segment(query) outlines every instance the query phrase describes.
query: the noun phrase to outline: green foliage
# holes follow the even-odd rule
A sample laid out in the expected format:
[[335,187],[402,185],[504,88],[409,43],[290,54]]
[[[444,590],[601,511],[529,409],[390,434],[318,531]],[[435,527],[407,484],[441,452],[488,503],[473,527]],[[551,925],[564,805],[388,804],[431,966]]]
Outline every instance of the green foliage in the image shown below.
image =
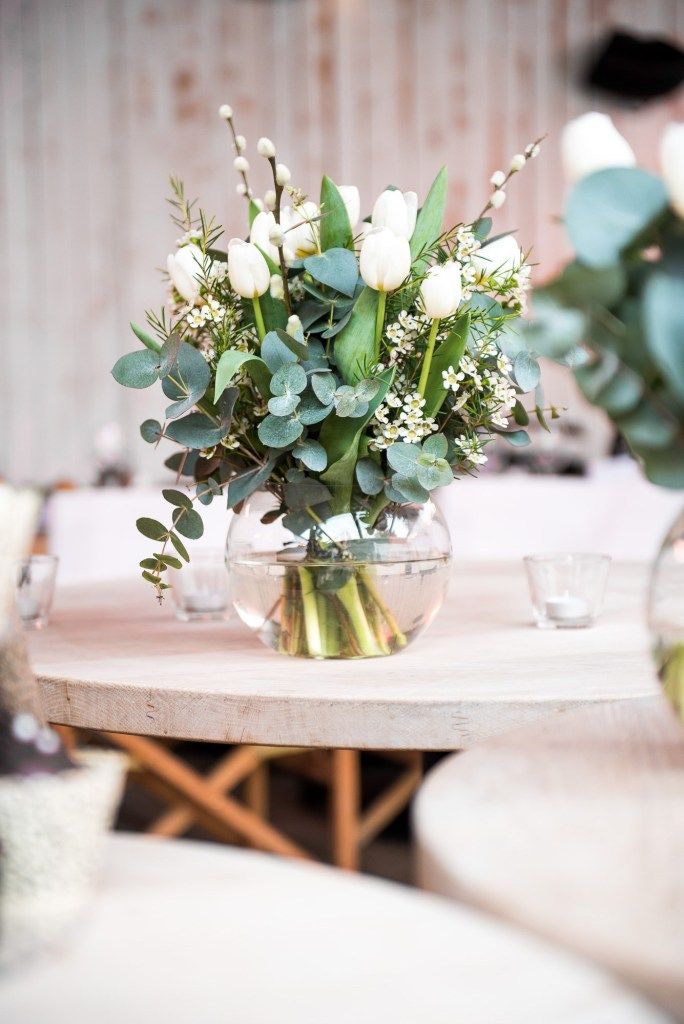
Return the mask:
[[395,471],[391,478],[390,485],[385,492],[391,499],[396,492],[409,501],[425,502],[431,490],[451,483],[453,479],[453,472],[446,458],[449,448],[447,438],[442,434],[430,435],[422,444],[398,442],[391,445],[387,450],[387,460],[390,467]]
[[443,385],[442,372],[452,366],[457,367],[466,349],[470,326],[470,314],[466,313],[457,320],[454,328],[450,333],[435,350],[432,361],[425,391],[426,407],[426,415],[434,417],[442,407],[447,395]]
[[296,343],[283,331],[270,331],[264,338],[261,345],[261,357],[269,371],[273,374],[283,365],[288,362],[293,363],[297,361],[298,355],[294,348]]
[[205,449],[210,448],[219,443],[227,432],[222,425],[217,425],[213,420],[203,413],[199,412],[194,412],[169,424],[166,430],[166,436],[175,441],[189,448],[198,449]]
[[270,394],[270,383],[271,373],[265,362],[260,358],[251,353],[233,349],[229,349],[222,354],[217,364],[215,381],[214,402],[218,401],[225,390],[232,382],[243,367],[255,383],[262,397],[267,399]]
[[349,249],[352,244],[352,231],[345,205],[336,185],[328,176],[324,175],[322,180],[320,194],[320,205],[321,209],[320,232],[321,249],[325,251],[340,247]]
[[264,463],[241,474],[231,480],[228,485],[227,496],[227,508],[233,509],[264,484],[269,478],[279,458],[279,453],[271,452]]
[[296,415],[280,416],[269,414],[261,422],[258,427],[258,435],[261,442],[268,447],[284,449],[297,440],[303,432],[303,424]]
[[166,539],[168,531],[159,521],[149,518],[141,517],[136,522],[136,526],[139,532],[144,536],[150,539],[158,541]]
[[112,375],[117,382],[123,386],[135,389],[143,389],[152,386],[159,378],[159,371],[160,361],[159,354],[147,349],[143,349],[130,353],[119,358],[112,369]]
[[350,297],[354,296],[359,276],[358,264],[354,253],[345,248],[329,248],[319,255],[311,256],[304,260],[304,268],[317,281],[341,293]]
[[162,389],[165,395],[173,400],[166,410],[167,419],[175,418],[183,415],[200,402],[208,389],[211,377],[211,370],[201,353],[188,343],[182,342],[178,348],[176,360],[162,380]]
[[283,490],[284,500],[290,510],[295,511],[301,511],[307,508],[315,506],[330,499],[332,494],[326,485],[317,480],[306,477],[304,479],[285,483]]
[[362,458],[357,462],[355,470],[356,480],[362,492],[366,495],[374,496],[382,492],[385,481],[385,476],[380,465],[370,458]]
[[327,465],[327,454],[324,447],[317,441],[309,438],[304,438],[296,443],[292,451],[293,456],[301,461],[308,469],[316,472],[320,472],[324,471]]
[[601,170],[582,178],[572,191],[567,204],[565,218],[567,230],[580,262],[590,267],[601,268],[617,264],[622,254],[642,236],[667,207],[667,194],[662,181],[654,175],[637,168],[620,167]]
[[365,287],[356,301],[349,321],[344,329],[335,337],[334,348],[335,361],[345,383],[352,385],[364,377],[374,363],[375,341],[375,325],[378,301],[378,293],[369,287]]
[[650,276],[645,285],[643,300],[643,311],[646,342],[653,358],[669,387],[679,398],[684,399],[684,273],[678,276],[662,271],[657,271]]
[[192,539],[198,539],[203,535],[204,529],[202,520],[199,514],[192,508],[181,507],[174,510],[172,518],[174,527],[178,533],[187,538]]
[[140,433],[143,439],[149,443],[157,443],[159,439],[163,436],[163,429],[161,423],[153,419],[148,419],[143,422],[140,427]]
[[515,358],[513,365],[513,371],[516,382],[523,392],[533,391],[541,379],[541,373],[538,361],[529,351],[521,351]]
[[415,229],[410,241],[410,247],[412,260],[416,269],[419,273],[427,263],[426,253],[441,236],[446,202],[448,179],[446,167],[443,167],[438,173],[418,214]]

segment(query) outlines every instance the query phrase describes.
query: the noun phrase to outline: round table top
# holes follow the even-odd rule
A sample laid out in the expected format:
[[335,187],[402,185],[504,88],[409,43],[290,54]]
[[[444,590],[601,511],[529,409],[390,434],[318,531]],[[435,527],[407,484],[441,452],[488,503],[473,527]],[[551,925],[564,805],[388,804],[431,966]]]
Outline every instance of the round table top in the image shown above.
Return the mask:
[[603,964],[674,1011],[677,1020],[684,1020],[684,734],[662,697],[583,709],[531,724],[456,757],[444,759],[428,777],[413,808],[422,884],[432,891],[455,897],[529,928]]
[[0,980],[0,1007],[3,1019],[18,1024],[83,1021],[111,1024],[157,1019],[169,1024],[271,1024],[414,1024],[421,1019],[436,1024],[548,1021],[565,1024],[666,1024],[663,1015],[600,970],[492,918],[401,886],[320,867],[207,844],[115,836],[110,840],[104,883],[80,928],[58,952]]
[[41,684],[47,716],[54,722],[111,731],[213,741],[311,747],[445,750],[462,748],[550,710],[560,711],[588,703],[649,695],[656,691],[644,622],[644,567],[613,565],[604,615],[593,629],[550,631],[533,629],[523,564],[456,566],[448,600],[430,629],[406,650],[392,657],[355,661],[315,661],[284,656],[265,648],[240,622],[183,623],[175,620],[170,599],[160,608],[142,580],[58,590],[49,628],[31,636],[32,662]]

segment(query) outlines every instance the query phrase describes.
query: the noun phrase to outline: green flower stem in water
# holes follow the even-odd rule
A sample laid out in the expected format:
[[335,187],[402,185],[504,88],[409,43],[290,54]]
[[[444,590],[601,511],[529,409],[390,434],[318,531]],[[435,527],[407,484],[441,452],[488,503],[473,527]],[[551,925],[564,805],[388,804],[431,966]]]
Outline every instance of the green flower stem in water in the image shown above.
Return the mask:
[[374,351],[376,364],[380,361],[381,347],[381,342],[384,326],[385,311],[387,298],[387,293],[383,291],[378,291],[378,304],[376,314]]
[[420,396],[424,397],[435,346],[436,339],[440,321],[438,318],[432,320],[428,339],[428,343],[423,362],[420,375],[418,389]]
[[303,608],[305,631],[309,655],[313,657],[320,657],[324,656],[323,644],[321,634],[317,597],[311,574],[305,567],[299,567],[299,573],[301,592],[301,599]]
[[680,718],[684,721],[684,644],[678,643],[659,653],[660,669],[659,673],[664,692],[673,708]]
[[338,590],[337,594],[348,616],[362,655],[370,657],[389,653],[389,649],[382,636],[376,636],[371,629],[360,594],[356,578],[352,575],[347,582]]
[[406,646],[407,640],[390,610],[380,596],[369,572],[367,568],[363,567],[359,569],[359,578],[370,597],[375,603],[381,612],[398,645],[402,647]]
[[266,332],[263,316],[261,309],[260,300],[258,296],[254,296],[252,300],[255,319],[258,335],[260,340],[264,339]]

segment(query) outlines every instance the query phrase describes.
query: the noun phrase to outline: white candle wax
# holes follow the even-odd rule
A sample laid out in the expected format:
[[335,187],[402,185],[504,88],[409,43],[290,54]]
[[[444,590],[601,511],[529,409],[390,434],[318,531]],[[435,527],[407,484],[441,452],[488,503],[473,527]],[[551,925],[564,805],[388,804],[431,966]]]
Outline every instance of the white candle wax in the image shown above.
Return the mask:
[[206,613],[224,610],[227,606],[228,602],[227,595],[223,592],[197,592],[185,593],[183,596],[183,602],[186,611],[192,613]]
[[546,613],[549,620],[560,622],[574,622],[586,620],[590,614],[590,608],[588,602],[580,597],[566,594],[549,597],[546,601]]

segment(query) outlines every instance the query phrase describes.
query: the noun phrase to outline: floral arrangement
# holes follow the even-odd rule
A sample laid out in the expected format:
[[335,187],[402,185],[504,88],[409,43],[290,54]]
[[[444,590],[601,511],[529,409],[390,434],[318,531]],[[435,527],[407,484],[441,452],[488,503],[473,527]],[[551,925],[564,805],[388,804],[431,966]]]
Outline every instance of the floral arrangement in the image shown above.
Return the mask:
[[203,530],[199,507],[225,492],[228,507],[239,510],[253,492],[265,488],[276,500],[268,521],[280,518],[293,537],[308,536],[309,554],[349,561],[353,555],[348,545],[331,545],[323,525],[334,515],[351,514],[369,531],[396,506],[428,502],[432,492],[462,474],[473,474],[485,463],[487,442],[499,435],[514,445],[527,445],[529,415],[521,400],[525,392],[535,391],[534,408],[545,427],[538,361],[511,326],[523,311],[531,268],[511,234],[491,238],[491,212],[503,204],[510,179],[540,152],[538,139],[491,178],[491,192],[478,218],[443,230],[448,174],[442,168],[420,207],[416,193],[389,187],[375,200],[370,217],[361,222],[359,189],[323,178],[317,202],[302,193],[267,137],[257,143],[272,185],[261,200],[252,190],[245,138],[237,132],[232,109],[224,105],[219,112],[230,133],[239,193],[246,199],[249,239],[232,238],[221,248],[222,227],[187,200],[182,182],[172,179],[174,219],[181,233],[175,252],[168,257],[169,301],[161,313],[148,313],[147,329],[132,328],[144,347],[119,359],[112,374],[123,386],[145,388],[159,381],[169,402],[164,423],[149,419],[140,426],[143,439],[156,445],[163,437],[181,446],[165,463],[178,475],[178,488],[163,491],[172,508],[170,526],[144,517],[136,525],[161,548],[141,563],[144,578],[163,594],[165,570],[188,558],[182,538],[198,538]]
[[566,204],[565,225],[577,256],[555,279],[534,292],[534,318],[526,337],[536,350],[571,366],[585,396],[609,415],[652,481],[668,487],[684,488],[684,198],[684,124],[667,126],[660,147],[661,177],[637,167],[635,153],[607,115],[591,112],[572,121],[563,129],[562,148],[566,175],[573,186]]

